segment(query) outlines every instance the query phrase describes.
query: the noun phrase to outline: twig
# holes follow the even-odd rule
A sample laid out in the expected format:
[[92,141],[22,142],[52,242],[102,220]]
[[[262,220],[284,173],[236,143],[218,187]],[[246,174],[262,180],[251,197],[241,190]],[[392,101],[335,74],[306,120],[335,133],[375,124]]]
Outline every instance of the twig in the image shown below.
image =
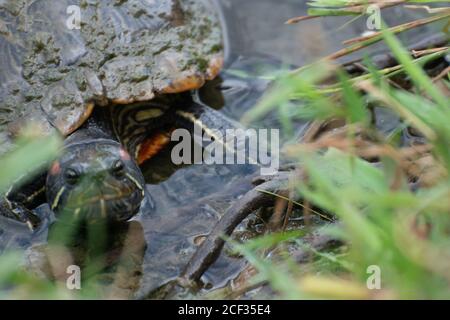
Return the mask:
[[[285,24],[295,24],[307,20],[319,17],[330,16],[352,15],[359,14],[364,14],[367,10],[368,5],[374,4],[378,6],[379,9],[383,9],[399,5],[406,2],[406,0],[396,0],[388,1],[390,0],[378,1],[369,0],[364,4],[353,4],[345,5],[340,8],[332,9],[325,9],[328,14],[314,14],[292,18],[286,21]],[[324,12],[323,10],[319,12]]]
[[431,80],[434,82],[436,82],[444,77],[450,73],[450,67],[448,67],[446,68],[435,77]]
[[285,22],[285,24],[294,24],[298,23],[302,21],[314,19],[321,17],[322,16],[315,16],[309,15],[311,16],[301,16],[293,18],[290,19]]
[[[393,33],[398,33],[402,32],[428,24],[443,19],[450,17],[450,15],[447,11],[447,13],[436,15],[429,17],[413,21],[396,26],[389,28]],[[382,33],[383,32],[379,31],[366,36],[358,37],[346,40],[342,43],[345,45],[349,45],[357,43],[365,42],[369,40],[375,40],[375,38],[380,38],[381,41]]]
[[284,172],[280,172],[279,175],[272,180],[265,182],[247,193],[227,210],[227,211],[214,228],[187,264],[184,271],[179,279],[179,283],[183,286],[188,287],[195,287],[195,283],[199,281],[204,272],[214,263],[219,256],[225,242],[222,236],[230,236],[236,227],[250,214],[261,207],[268,206],[273,203],[273,197],[269,194],[260,191],[276,192],[280,190],[286,190],[289,173]]
[[440,48],[435,48],[423,50],[412,50],[412,54],[414,58],[417,58],[430,54],[443,51],[447,51],[450,47],[438,47]]
[[[352,46],[342,49],[324,58],[324,59],[329,60],[335,60],[342,57],[362,49],[382,40],[383,38],[381,32],[377,32],[368,36],[355,38],[345,41],[344,44],[352,44]],[[395,34],[399,33],[421,26],[441,20],[449,17],[450,14],[442,14],[440,15],[435,15],[435,16],[418,20],[407,23],[390,28],[389,29]]]
[[[446,45],[449,40],[449,36],[443,33],[439,33],[423,39],[417,43],[410,45],[409,48],[410,52],[415,51],[425,50],[431,48],[441,47]],[[383,69],[394,66],[398,64],[393,54],[391,53],[382,54],[374,55],[371,60],[378,69]],[[362,61],[361,58],[342,64],[348,73],[353,73],[355,66],[354,64]]]

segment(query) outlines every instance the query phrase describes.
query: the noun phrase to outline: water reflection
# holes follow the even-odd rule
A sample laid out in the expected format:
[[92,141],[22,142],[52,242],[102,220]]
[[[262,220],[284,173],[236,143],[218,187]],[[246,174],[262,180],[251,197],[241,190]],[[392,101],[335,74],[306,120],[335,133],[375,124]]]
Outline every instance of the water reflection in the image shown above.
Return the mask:
[[[366,21],[364,17],[356,19],[352,17],[334,17],[320,18],[293,25],[285,25],[285,21],[296,16],[306,15],[308,7],[306,0],[217,0],[223,12],[228,39],[228,44],[230,55],[229,62],[234,61],[235,57],[240,56],[252,57],[259,56],[269,56],[285,63],[300,66],[329,54],[343,47],[342,42],[348,39],[362,35],[367,29]],[[426,13],[416,10],[406,10],[399,6],[393,8],[382,10],[382,17],[388,25],[392,26],[426,16]],[[408,43],[414,42],[425,34],[434,31],[437,26],[429,25],[400,35]],[[384,45],[380,44],[361,52],[372,52],[380,50]],[[357,53],[344,58],[343,60],[350,60],[362,53]]]
[[[147,190],[155,200],[155,210],[149,214],[144,214],[138,218],[145,227],[145,237],[149,245],[146,252],[144,266],[144,275],[139,296],[144,296],[177,277],[202,241],[202,237],[207,235],[231,202],[251,188],[250,183],[253,169],[248,167],[235,168],[202,166],[193,166],[178,171],[168,180],[158,185],[148,185]],[[205,281],[217,285],[238,273],[242,266],[243,262],[224,255],[219,263],[221,267],[210,269]]]

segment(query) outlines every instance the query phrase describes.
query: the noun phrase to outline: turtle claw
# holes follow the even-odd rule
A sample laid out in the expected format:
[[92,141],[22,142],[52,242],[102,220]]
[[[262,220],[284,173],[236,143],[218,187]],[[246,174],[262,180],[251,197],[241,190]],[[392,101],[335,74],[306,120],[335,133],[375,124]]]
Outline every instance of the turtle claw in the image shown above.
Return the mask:
[[272,181],[281,181],[285,180],[285,181],[289,180],[290,175],[292,175],[292,171],[281,171],[274,175],[264,175],[256,176],[256,177],[252,179],[252,183],[254,186],[258,186],[265,183]]
[[36,230],[40,223],[41,222],[39,218],[29,210],[25,208],[21,207],[22,208],[17,208],[14,212],[16,219],[17,220],[26,224],[30,231],[33,232]]
[[0,215],[26,224],[30,231],[34,232],[40,224],[41,222],[40,218],[36,215],[30,210],[23,206],[18,203],[9,201],[8,199],[3,199],[5,200],[0,201]]
[[29,229],[32,233],[35,231],[35,228],[30,220],[27,220],[26,223]]

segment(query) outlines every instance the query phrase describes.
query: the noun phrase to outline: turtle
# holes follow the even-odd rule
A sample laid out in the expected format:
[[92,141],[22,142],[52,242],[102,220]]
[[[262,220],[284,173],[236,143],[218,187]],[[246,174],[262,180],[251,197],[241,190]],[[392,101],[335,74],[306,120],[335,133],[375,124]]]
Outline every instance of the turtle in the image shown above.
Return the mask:
[[[205,128],[213,126],[224,127],[224,123],[234,124],[219,112],[199,102],[192,93],[219,74],[224,62],[224,41],[220,18],[215,4],[207,0],[2,0],[0,4],[0,124],[0,154],[4,154],[13,148],[17,137],[30,122],[46,133],[57,132],[65,138],[62,153],[42,175],[44,179],[37,179],[23,187],[10,189],[0,204],[0,214],[26,222],[32,230],[40,221],[31,210],[43,193],[57,217],[64,212],[88,220],[126,221],[136,215],[145,196],[145,182],[139,166],[155,154],[168,140],[168,134],[173,127],[182,126],[190,128],[199,123]],[[168,129],[157,133],[156,128]]]

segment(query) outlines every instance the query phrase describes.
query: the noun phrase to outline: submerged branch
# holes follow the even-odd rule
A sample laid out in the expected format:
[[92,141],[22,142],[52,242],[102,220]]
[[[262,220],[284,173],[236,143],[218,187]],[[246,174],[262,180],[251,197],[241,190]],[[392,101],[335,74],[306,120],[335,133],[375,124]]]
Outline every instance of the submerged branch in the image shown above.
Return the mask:
[[223,236],[230,236],[236,227],[248,216],[253,212],[261,207],[270,206],[273,202],[274,196],[270,193],[276,193],[287,188],[289,173],[282,172],[272,180],[265,182],[251,190],[240,199],[236,203],[230,207],[211,232],[188,263],[179,281],[184,286],[191,286],[192,283],[198,282],[203,274],[218,258],[225,243]]

